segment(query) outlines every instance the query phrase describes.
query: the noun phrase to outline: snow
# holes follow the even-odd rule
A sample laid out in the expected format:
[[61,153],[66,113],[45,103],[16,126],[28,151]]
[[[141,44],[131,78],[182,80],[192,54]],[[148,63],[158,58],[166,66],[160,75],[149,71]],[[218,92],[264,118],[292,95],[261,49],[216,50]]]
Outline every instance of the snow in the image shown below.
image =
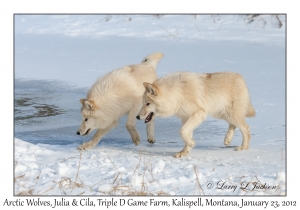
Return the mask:
[[[278,16],[283,25],[280,29],[275,16],[265,15],[258,17],[251,23],[247,24],[247,17],[243,15],[169,15],[158,17],[154,15],[62,15],[15,15],[15,86],[14,191],[15,195],[27,194],[36,195],[132,195],[145,193],[152,195],[286,195],[286,94],[285,15]],[[86,137],[82,137],[75,134],[81,122],[79,99],[85,97],[89,87],[101,76],[119,67],[140,62],[147,55],[158,51],[162,52],[166,55],[158,65],[157,72],[159,76],[178,71],[208,72],[225,71],[237,72],[243,75],[249,89],[252,103],[257,112],[256,117],[247,119],[251,133],[250,149],[246,151],[234,151],[234,147],[240,145],[242,140],[242,134],[237,129],[230,147],[223,146],[223,140],[228,128],[226,122],[209,118],[194,131],[196,146],[187,157],[176,159],[172,156],[182,149],[184,144],[179,135],[181,121],[174,117],[155,120],[155,143],[151,146],[146,140],[145,125],[138,120],[137,127],[142,139],[140,145],[134,146],[125,127],[126,117],[121,118],[118,126],[103,138],[95,148],[81,152],[76,149],[82,142],[90,140],[93,133]],[[266,186],[261,189],[255,188],[255,182],[259,186]]]

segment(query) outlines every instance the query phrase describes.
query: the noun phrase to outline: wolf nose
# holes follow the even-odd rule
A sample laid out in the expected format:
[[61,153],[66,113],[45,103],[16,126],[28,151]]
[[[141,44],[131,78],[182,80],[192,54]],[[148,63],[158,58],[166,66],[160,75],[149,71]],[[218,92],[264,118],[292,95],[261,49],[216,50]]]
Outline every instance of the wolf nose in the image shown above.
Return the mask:
[[136,116],[137,119],[140,120],[140,116]]
[[80,132],[78,130],[76,134],[79,135],[80,135]]

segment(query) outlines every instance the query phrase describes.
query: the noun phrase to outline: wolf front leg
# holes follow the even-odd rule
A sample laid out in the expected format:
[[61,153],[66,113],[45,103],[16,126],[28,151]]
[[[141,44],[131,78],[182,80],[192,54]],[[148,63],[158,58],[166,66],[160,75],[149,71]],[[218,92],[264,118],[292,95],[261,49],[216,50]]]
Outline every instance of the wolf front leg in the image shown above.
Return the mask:
[[137,146],[140,142],[140,137],[135,127],[136,123],[136,117],[141,109],[142,105],[142,100],[141,98],[135,101],[133,106],[131,110],[130,110],[128,114],[128,118],[126,123],[126,127],[132,139],[133,143]]
[[93,140],[87,141],[89,142],[85,142],[77,148],[80,150],[84,150],[92,148],[97,145],[100,140],[101,140],[103,136],[107,134],[110,130],[117,126],[118,123],[116,121],[111,124],[111,125],[104,129],[98,129],[96,133],[94,135],[92,139]]
[[152,144],[155,143],[154,132],[154,119],[153,119],[146,125],[147,127],[147,141]]
[[206,116],[205,112],[201,109],[193,114],[187,119],[182,119],[183,126],[182,127],[180,131],[180,134],[185,144],[185,147],[179,152],[174,155],[175,158],[178,158],[183,157],[189,154],[191,149],[196,145],[194,139],[192,138],[193,134],[193,130],[200,124],[201,124],[206,117]]

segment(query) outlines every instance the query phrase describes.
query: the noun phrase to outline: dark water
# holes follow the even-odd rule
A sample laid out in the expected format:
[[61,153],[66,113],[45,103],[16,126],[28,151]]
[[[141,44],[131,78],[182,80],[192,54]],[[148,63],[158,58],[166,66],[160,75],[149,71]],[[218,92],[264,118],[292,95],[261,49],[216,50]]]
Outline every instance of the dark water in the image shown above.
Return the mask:
[[65,85],[56,81],[28,80],[15,79],[14,100],[14,133],[17,138],[34,143],[40,143],[61,144],[71,143],[83,140],[78,138],[75,134],[76,127],[80,124],[81,118],[79,111],[80,107],[79,99],[85,97],[87,90]]

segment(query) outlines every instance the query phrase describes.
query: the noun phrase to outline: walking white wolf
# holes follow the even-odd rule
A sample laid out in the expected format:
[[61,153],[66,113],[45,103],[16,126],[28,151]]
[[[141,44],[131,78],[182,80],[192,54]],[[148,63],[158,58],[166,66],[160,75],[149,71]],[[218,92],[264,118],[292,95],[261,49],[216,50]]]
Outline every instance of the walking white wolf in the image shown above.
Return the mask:
[[152,84],[144,81],[144,86],[146,90],[143,97],[143,107],[136,119],[144,119],[146,123],[151,123],[155,117],[166,117],[175,115],[182,119],[182,127],[180,130],[180,134],[185,144],[185,146],[182,151],[176,153],[174,157],[181,157],[186,156],[195,145],[193,137],[193,130],[200,124],[201,124],[208,115],[225,120],[229,123],[229,128],[224,140],[224,145],[229,145],[234,135],[235,128],[238,127],[243,135],[242,145],[236,148],[236,150],[247,150],[249,147],[250,134],[249,127],[245,121],[245,117],[251,117],[255,116],[255,111],[251,103],[248,90],[244,80],[240,74],[228,72],[212,73],[203,74],[187,72],[178,72],[159,79]]
[[[105,76],[99,79],[91,88],[86,99],[80,99],[82,106],[81,112],[82,116],[82,123],[77,133],[79,135],[87,135],[95,129],[98,129],[91,141],[82,144],[78,149],[88,149],[97,145],[101,138],[113,128],[117,125],[119,118],[128,113],[128,118],[126,123],[126,127],[131,136],[132,140],[135,145],[138,145],[140,141],[140,137],[135,127],[136,121],[136,116],[141,109],[142,105],[142,98],[144,91],[143,86],[143,82],[153,82],[157,79],[156,70],[156,66],[163,56],[164,55],[159,52],[147,56],[142,60],[141,64],[125,66],[125,67],[112,71]],[[154,135],[154,122],[152,122],[147,125],[147,134],[148,142],[153,143],[155,142]]]

